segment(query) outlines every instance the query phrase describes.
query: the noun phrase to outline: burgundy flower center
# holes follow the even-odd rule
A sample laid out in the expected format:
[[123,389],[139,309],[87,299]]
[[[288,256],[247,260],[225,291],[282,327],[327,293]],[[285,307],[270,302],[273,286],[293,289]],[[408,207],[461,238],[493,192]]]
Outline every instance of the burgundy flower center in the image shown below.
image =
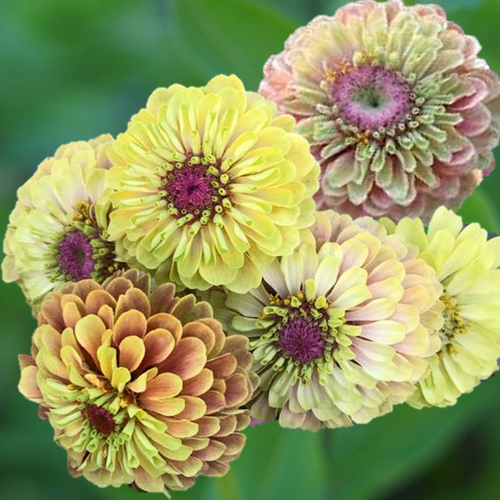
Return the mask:
[[306,364],[314,360],[323,356],[325,345],[324,335],[322,330],[316,326],[310,321],[300,318],[296,318],[286,325],[279,333],[279,346],[284,354],[303,364]]
[[179,225],[190,224],[198,221],[204,226],[218,214],[222,214],[231,209],[231,197],[228,190],[229,174],[221,172],[221,163],[212,155],[201,157],[196,156],[188,152],[185,161],[165,165],[166,172],[160,190],[160,197],[167,201],[167,211],[176,218]]
[[58,263],[61,270],[66,274],[70,276],[73,281],[81,281],[79,280],[90,278],[97,262],[93,257],[94,250],[88,238],[79,230],[73,230],[65,236],[59,245],[58,249],[59,255]]
[[167,189],[172,199],[174,206],[183,213],[198,214],[212,207],[213,203],[212,197],[217,196],[217,189],[211,184],[214,178],[209,174],[206,166],[198,164],[186,165],[179,169],[175,169],[172,174],[172,178],[168,182]]
[[351,125],[363,130],[373,130],[384,129],[405,121],[412,110],[412,90],[406,81],[396,73],[382,67],[366,65],[352,69],[338,78],[332,87],[332,98],[334,103],[338,108],[341,117]]
[[99,434],[108,435],[114,432],[115,428],[115,422],[113,416],[109,411],[104,408],[97,406],[93,404],[88,404],[85,409],[81,410],[84,417],[89,423],[91,427],[96,430]]

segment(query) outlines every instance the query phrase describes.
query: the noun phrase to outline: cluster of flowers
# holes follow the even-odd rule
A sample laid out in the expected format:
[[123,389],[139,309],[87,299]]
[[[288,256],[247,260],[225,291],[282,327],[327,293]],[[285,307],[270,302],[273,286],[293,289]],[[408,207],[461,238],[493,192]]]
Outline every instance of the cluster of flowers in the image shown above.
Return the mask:
[[18,282],[38,319],[30,356],[21,355],[21,393],[39,405],[39,414],[54,427],[56,442],[67,450],[69,471],[102,486],[127,484],[140,491],[152,492],[187,489],[199,475],[222,476],[244,446],[243,430],[253,419],[311,431],[368,422],[404,402],[416,407],[450,405],[497,370],[500,339],[500,238],[491,239],[477,223],[466,226],[450,209],[459,206],[493,167],[492,151],[500,135],[500,82],[477,55],[479,46],[435,6],[404,7],[399,0],[382,3],[366,0],[341,8],[334,17],[319,17],[290,38],[283,53],[269,60],[259,94],[246,91],[237,77],[218,76],[201,89],[177,85],[157,90],[116,140],[109,136],[63,146],[20,188],[5,240],[4,280]]

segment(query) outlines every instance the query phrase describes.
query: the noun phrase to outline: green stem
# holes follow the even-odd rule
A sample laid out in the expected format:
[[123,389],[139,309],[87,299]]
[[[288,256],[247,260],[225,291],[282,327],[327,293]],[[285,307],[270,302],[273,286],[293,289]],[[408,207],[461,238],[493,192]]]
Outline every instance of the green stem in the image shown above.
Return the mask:
[[219,500],[242,500],[242,497],[237,485],[237,481],[235,479],[235,474],[230,470],[224,477],[218,478],[214,481],[214,485],[218,493]]
[[[332,458],[335,452],[334,440],[334,430],[330,429],[325,429],[321,431],[322,435],[322,439],[321,440],[324,459],[324,464],[329,464],[332,462]],[[325,498],[336,498],[336,486],[333,482],[329,481],[326,487]]]
[[334,450],[334,435],[333,437],[334,431],[331,429],[325,429],[322,431],[323,435],[322,443],[323,447],[323,450],[325,454],[327,461],[333,456]]

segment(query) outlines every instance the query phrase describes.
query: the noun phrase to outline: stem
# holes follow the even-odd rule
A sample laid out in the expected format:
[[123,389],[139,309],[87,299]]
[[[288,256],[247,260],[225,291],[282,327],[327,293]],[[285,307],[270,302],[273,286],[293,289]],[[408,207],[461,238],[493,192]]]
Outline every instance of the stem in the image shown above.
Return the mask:
[[323,431],[323,441],[322,439],[323,450],[328,461],[333,454],[334,448],[334,436],[333,438],[334,431],[331,429],[326,429],[324,430]]
[[[335,448],[334,443],[334,430],[330,429],[326,429],[322,431],[322,444],[324,459],[324,464],[329,464],[334,453]],[[335,485],[330,479],[326,485],[325,498],[332,499],[336,498],[336,492]]]
[[219,495],[219,500],[241,500],[242,498],[238,488],[234,473],[230,471],[224,476],[216,479],[214,483]]

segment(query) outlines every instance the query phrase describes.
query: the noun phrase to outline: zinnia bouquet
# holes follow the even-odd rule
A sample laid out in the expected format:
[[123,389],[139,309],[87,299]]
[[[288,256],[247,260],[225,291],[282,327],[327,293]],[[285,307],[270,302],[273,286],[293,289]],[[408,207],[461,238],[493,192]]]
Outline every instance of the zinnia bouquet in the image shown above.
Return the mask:
[[405,7],[400,0],[363,0],[340,8],[333,17],[320,16],[291,36],[282,53],[268,59],[259,93],[249,92],[236,76],[217,76],[201,88],[178,86],[157,89],[116,140],[109,135],[60,147],[20,189],[4,242],[3,278],[20,286],[38,322],[29,355],[21,355],[20,393],[38,405],[39,415],[53,426],[56,443],[67,451],[69,472],[102,487],[128,485],[138,491],[165,492],[188,489],[198,476],[223,476],[244,447],[244,429],[252,422],[278,421],[282,427],[314,431],[367,423],[404,403],[416,408],[451,405],[497,371],[500,351],[500,238],[491,237],[476,223],[465,225],[454,212],[494,168],[493,151],[500,136],[500,80],[478,56],[480,46],[436,6]]

